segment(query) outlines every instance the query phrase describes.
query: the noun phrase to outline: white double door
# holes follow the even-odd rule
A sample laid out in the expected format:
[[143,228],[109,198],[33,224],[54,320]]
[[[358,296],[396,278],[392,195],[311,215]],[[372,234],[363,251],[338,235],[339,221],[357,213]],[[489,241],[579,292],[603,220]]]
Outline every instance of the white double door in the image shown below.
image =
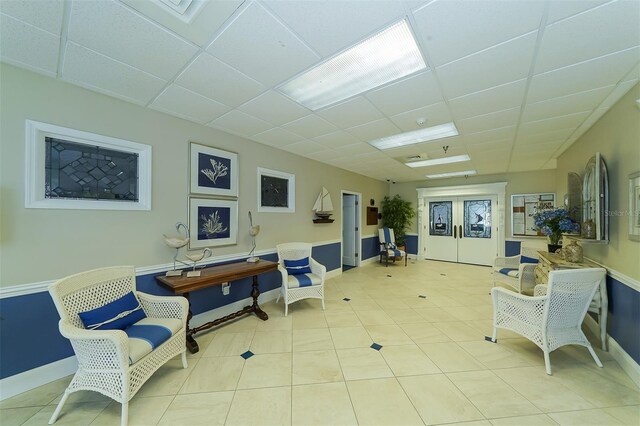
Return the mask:
[[448,261],[482,265],[492,265],[494,259],[498,253],[497,210],[497,195],[478,195],[470,196],[425,198],[423,225],[424,245],[423,250],[427,259]]

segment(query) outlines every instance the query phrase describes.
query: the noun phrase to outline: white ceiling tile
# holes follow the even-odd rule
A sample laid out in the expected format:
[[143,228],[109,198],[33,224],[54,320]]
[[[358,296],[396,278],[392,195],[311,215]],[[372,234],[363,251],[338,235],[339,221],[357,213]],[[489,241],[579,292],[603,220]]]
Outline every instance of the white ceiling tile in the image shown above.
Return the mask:
[[474,153],[472,157],[472,162],[475,168],[482,164],[487,163],[493,164],[498,163],[508,164],[512,149],[510,148],[503,148],[491,150],[481,151],[483,152]]
[[390,157],[395,158],[412,156],[417,155],[427,154],[427,158],[431,158],[435,155],[442,156],[444,152],[443,146],[448,146],[447,154],[452,156],[451,152],[465,149],[462,137],[448,137],[450,138],[440,139],[435,141],[431,141],[385,150],[383,152]]
[[288,29],[257,3],[252,3],[223,32],[206,50],[228,64],[267,86],[271,86],[284,81],[297,74],[319,61],[320,58],[303,43]]
[[[345,156],[350,156],[369,153],[376,151],[376,149],[368,144],[361,142],[351,145],[344,146],[336,149],[339,153]],[[350,161],[354,161],[351,158]]]
[[166,8],[157,1],[123,0],[119,0],[150,18],[154,21],[168,28],[188,40],[200,46],[211,41],[212,36],[221,28],[224,23],[245,0],[205,1],[202,7],[195,17],[189,22],[177,19],[171,13],[167,13]]
[[510,163],[508,171],[511,172],[521,172],[528,171],[537,170],[541,169],[544,164],[548,161],[548,157],[540,159],[524,158],[517,161],[513,161]]
[[292,121],[310,114],[310,111],[285,97],[274,91],[271,90],[264,93],[241,106],[238,109],[251,115],[276,125],[281,125]]
[[635,81],[639,79],[640,79],[640,61],[623,79],[623,81],[629,81],[633,80]]
[[476,133],[466,134],[463,137],[464,143],[467,145],[472,145],[478,143],[482,143],[493,142],[493,141],[509,139],[514,140],[516,133],[516,126],[507,126],[507,127],[480,132]]
[[179,85],[201,94],[207,97],[232,107],[236,107],[259,95],[267,89],[263,85],[232,68],[210,55],[202,52],[185,70],[176,80]]
[[122,4],[118,2],[104,0],[99,2],[89,1],[76,1],[72,3],[72,8],[68,34],[69,39],[81,45],[164,79],[171,79],[194,55],[198,51],[196,47],[149,20],[138,15]]
[[361,96],[357,97],[334,106],[318,111],[317,114],[342,129],[348,128],[363,124],[383,118],[383,114],[372,105],[368,100]]
[[472,93],[527,77],[533,56],[536,39],[536,32],[510,41],[452,63],[439,67],[437,73],[442,85],[446,97],[451,98],[457,97]]
[[382,1],[378,0],[374,2],[358,1],[280,1],[264,2],[267,6],[277,14],[282,20],[323,57],[327,57],[347,47],[394,22],[398,21],[403,18],[405,13],[404,7],[399,1]]
[[500,128],[517,124],[520,113],[520,107],[494,112],[462,120],[457,122],[459,131],[466,133],[475,133]]
[[573,132],[567,142],[571,142],[562,147],[565,149],[569,146],[574,142],[594,125],[608,110],[607,108],[601,108],[593,111],[589,117]]
[[560,69],[536,75],[532,79],[528,95],[528,102],[534,102],[585,91],[618,83],[636,64],[640,55],[640,48],[631,49]]
[[549,26],[545,29],[535,68],[535,73],[541,73],[601,56],[607,54],[640,45],[640,1],[619,1],[604,5]]
[[167,82],[154,76],[70,42],[67,45],[62,75],[61,79],[139,104],[145,105],[163,89]]
[[524,123],[522,124],[520,128],[523,134],[564,129],[573,127],[576,128],[590,115],[591,111],[586,111],[548,119]]
[[486,163],[480,164],[476,167],[477,175],[481,175],[500,174],[508,172],[508,162],[502,162],[500,163]]
[[297,142],[300,142],[303,138],[299,136],[281,128],[276,127],[276,128],[271,129],[253,136],[252,139],[265,144],[276,147],[280,148]]
[[385,118],[362,125],[346,129],[347,131],[363,141],[368,141],[379,138],[401,133],[401,130],[390,121]]
[[249,137],[275,127],[273,125],[257,118],[237,110],[232,110],[208,124],[209,126],[229,131],[242,136]]
[[[453,120],[445,102],[441,102],[436,104],[428,106],[390,117],[391,121],[403,131],[410,131],[417,130],[424,127],[429,127],[454,121]],[[423,118],[427,120],[422,126],[417,123],[418,118]]]
[[547,22],[549,24],[568,17],[575,15],[579,13],[608,2],[609,0],[582,0],[578,1],[574,0],[554,0],[549,3],[549,8]]
[[539,28],[545,4],[541,1],[534,0],[528,1],[462,1],[437,1],[414,13],[416,22],[429,55],[437,67],[444,64],[498,44]]
[[478,153],[478,154],[482,154],[488,151],[497,150],[510,150],[513,144],[513,139],[505,139],[483,143],[474,144],[466,145],[465,147],[467,151],[470,155]]
[[202,124],[206,124],[219,117],[231,109],[229,107],[183,88],[173,83],[161,94],[153,101],[150,107],[182,118]]
[[534,121],[566,115],[575,112],[586,111],[590,111],[597,107],[613,90],[615,86],[608,86],[583,92],[526,105],[523,116],[523,122]]
[[285,124],[282,127],[292,132],[308,138],[312,138],[330,133],[336,131],[337,127],[320,117],[314,114],[311,114],[307,116]]
[[326,150],[327,149],[318,143],[308,140],[304,140],[302,141],[287,145],[281,148],[287,151],[306,157],[312,154]]
[[525,145],[545,143],[550,141],[565,140],[575,131],[575,126],[562,129],[549,131],[547,129],[543,129],[543,131],[526,133],[522,128],[516,140],[516,145]]
[[632,88],[637,84],[638,80],[630,80],[619,84],[607,97],[598,108],[610,108]]
[[517,157],[518,156],[529,155],[536,156],[551,155],[566,141],[563,139],[559,140],[542,143],[525,145],[515,145],[513,149],[513,155]]
[[325,149],[325,150],[317,152],[314,153],[309,155],[309,158],[319,161],[325,162],[329,162],[337,158],[342,157],[342,154],[341,154],[334,150],[330,149]]
[[344,131],[338,131],[329,134],[314,138],[315,141],[319,143],[328,148],[338,148],[349,145],[355,144],[360,142],[357,138],[350,134]]
[[13,1],[3,0],[0,5],[0,11],[17,19],[51,33],[56,36],[60,36],[63,18],[64,4],[63,0]]
[[0,59],[5,62],[11,63],[18,66],[22,66],[48,75],[55,76],[57,69],[60,38],[48,32],[27,24],[9,16],[2,14],[0,17]]
[[432,73],[427,71],[373,91],[364,95],[382,112],[388,116],[395,115],[429,105],[442,101],[442,94]]
[[527,83],[527,79],[522,79],[517,81],[512,82],[460,97],[449,100],[449,105],[456,119],[463,119],[488,113],[507,109],[520,106],[522,104]]

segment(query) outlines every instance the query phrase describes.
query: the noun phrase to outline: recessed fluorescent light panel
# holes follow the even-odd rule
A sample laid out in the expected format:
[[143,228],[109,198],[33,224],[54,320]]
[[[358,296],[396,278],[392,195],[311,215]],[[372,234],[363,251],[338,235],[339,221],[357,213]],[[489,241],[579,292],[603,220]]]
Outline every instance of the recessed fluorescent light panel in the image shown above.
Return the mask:
[[425,167],[429,166],[446,164],[455,163],[459,162],[470,161],[470,157],[466,154],[462,155],[447,157],[428,160],[417,161],[406,163],[404,164],[413,168],[421,167]]
[[466,171],[454,172],[438,174],[426,175],[427,178],[431,179],[446,178],[451,177],[466,176],[475,175],[477,174],[476,170],[468,170]]
[[427,68],[407,21],[403,20],[361,42],[282,85],[278,90],[297,102],[314,111],[401,78]]
[[430,127],[418,130],[394,135],[370,141],[367,143],[381,150],[395,148],[407,145],[415,144],[457,135],[459,134],[453,122]]

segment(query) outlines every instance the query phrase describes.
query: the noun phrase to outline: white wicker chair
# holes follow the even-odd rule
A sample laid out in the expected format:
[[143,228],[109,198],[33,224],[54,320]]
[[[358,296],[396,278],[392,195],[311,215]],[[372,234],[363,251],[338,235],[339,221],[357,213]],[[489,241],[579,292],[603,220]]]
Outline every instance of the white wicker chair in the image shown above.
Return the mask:
[[[62,335],[70,340],[78,361],[78,369],[48,423],[53,424],[56,420],[69,395],[74,392],[82,390],[96,391],[122,404],[121,424],[126,426],[128,417],[128,403],[153,373],[170,359],[181,354],[183,367],[187,368],[185,339],[186,321],[188,313],[188,301],[182,297],[155,296],[135,291],[135,269],[131,266],[119,266],[98,269],[77,274],[61,279],[50,286],[49,291],[60,317],[59,328]],[[146,316],[150,318],[173,318],[181,320],[182,328],[166,341],[133,364],[129,363],[129,343],[127,334],[121,330],[89,330],[85,328],[78,314],[103,306],[133,291],[138,299]]]
[[[285,243],[276,246],[278,257],[278,269],[282,276],[282,281],[281,292],[278,296],[276,303],[283,297],[285,305],[285,316],[288,316],[288,305],[297,301],[308,298],[315,298],[321,300],[323,310],[325,309],[324,300],[324,284],[326,273],[326,267],[311,258],[312,245],[309,243]],[[311,274],[306,274],[313,284],[305,286],[300,286],[295,276],[290,276],[285,268],[284,260],[298,260],[309,257]]]
[[[521,257],[524,256],[537,259],[539,256],[536,249],[523,247],[520,255],[505,257],[497,257],[494,259],[493,274],[494,287],[499,282],[510,286],[520,293],[526,290],[533,290],[535,286],[535,269],[538,264],[532,263],[521,263]],[[510,269],[514,270],[516,276],[510,276],[501,272],[499,272],[506,269]]]
[[606,272],[602,267],[585,269],[553,271],[549,273],[548,290],[544,296],[524,296],[499,287],[492,288],[494,314],[492,342],[497,342],[497,328],[504,328],[515,332],[530,340],[543,350],[547,375],[551,375],[549,353],[560,347],[569,344],[577,344],[587,347],[598,367],[604,367],[583,332],[581,326],[595,292],[605,278]]
[[385,260],[385,266],[389,267],[388,266],[389,259],[392,259],[395,264],[396,258],[404,258],[405,267],[407,264],[407,256],[405,251],[397,248],[395,240],[394,231],[392,228],[381,228],[378,230],[379,236],[380,251],[379,255],[380,259],[379,262],[382,263],[383,256]]

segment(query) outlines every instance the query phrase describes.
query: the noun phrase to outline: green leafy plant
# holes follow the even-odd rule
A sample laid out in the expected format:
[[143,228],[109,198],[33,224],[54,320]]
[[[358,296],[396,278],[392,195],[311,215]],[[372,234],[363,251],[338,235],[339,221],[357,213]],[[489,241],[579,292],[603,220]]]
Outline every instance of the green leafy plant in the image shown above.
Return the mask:
[[416,213],[411,203],[401,198],[397,193],[393,198],[385,196],[381,203],[382,223],[384,227],[393,228],[397,246],[405,246],[405,229],[410,225],[412,217],[415,217]]

